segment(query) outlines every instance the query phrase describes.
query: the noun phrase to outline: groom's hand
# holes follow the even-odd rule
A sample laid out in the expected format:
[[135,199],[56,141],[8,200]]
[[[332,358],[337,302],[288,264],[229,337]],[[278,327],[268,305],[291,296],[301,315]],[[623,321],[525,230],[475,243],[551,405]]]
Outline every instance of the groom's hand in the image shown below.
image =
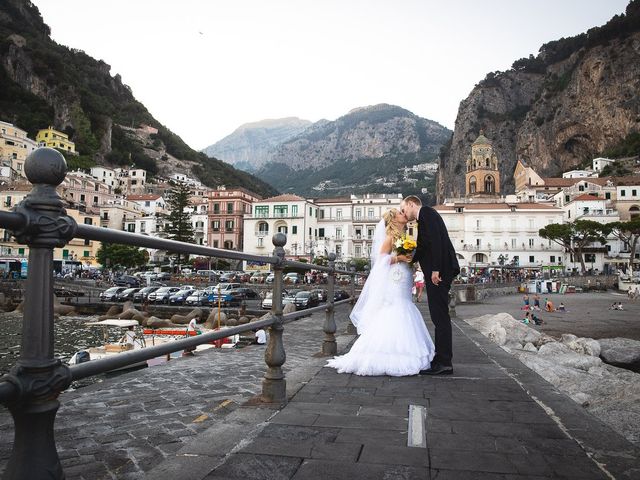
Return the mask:
[[431,276],[431,280],[433,284],[437,286],[442,280],[441,279],[438,271],[433,271]]

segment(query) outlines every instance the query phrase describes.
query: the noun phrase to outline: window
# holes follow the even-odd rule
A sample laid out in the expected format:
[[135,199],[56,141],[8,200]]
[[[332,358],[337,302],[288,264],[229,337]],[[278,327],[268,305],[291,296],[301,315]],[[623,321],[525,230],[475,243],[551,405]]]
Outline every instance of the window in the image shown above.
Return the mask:
[[228,232],[233,232],[234,226],[234,221],[232,220],[229,220],[225,221],[225,231]]
[[373,239],[375,228],[373,227],[368,227],[367,230],[367,239],[371,240],[372,239]]
[[264,238],[262,237],[258,237],[256,246],[259,247],[264,247]]
[[140,231],[141,233],[145,233],[146,231],[146,222],[142,221],[140,224]]
[[108,220],[109,219],[108,212],[103,212],[103,218],[104,220]]
[[535,261],[535,256],[529,256],[529,263],[534,263]]
[[369,208],[367,212],[367,214],[369,219],[373,219],[374,217],[374,210],[373,208]]
[[292,216],[298,216],[298,206],[296,205],[292,205],[292,210],[291,208]]
[[145,201],[145,207],[150,207],[150,203],[152,202],[148,201]]
[[93,219],[88,217],[85,217],[83,223],[86,225],[92,225],[93,223]]
[[621,193],[621,197],[625,197],[626,195],[626,190],[622,189],[620,193]]
[[476,246],[479,247],[481,246],[482,240],[478,238],[476,240]]
[[529,240],[528,238],[528,243],[530,248],[533,248],[534,246],[534,239],[530,238]]
[[605,192],[605,199],[610,200],[611,198],[611,193],[609,192]]
[[325,229],[323,228],[319,228],[318,231],[318,235],[321,239],[322,238],[325,236]]
[[269,207],[267,206],[256,206],[255,209],[255,216],[264,218],[268,217],[269,211]]
[[336,228],[336,239],[341,239],[342,237],[342,229],[340,228]]
[[469,180],[469,193],[474,194],[472,193],[476,193],[477,183],[476,178],[475,176],[471,176]]
[[[219,214],[220,212],[220,204],[218,203],[214,203],[213,206],[213,213],[215,214]],[[256,211],[258,208],[262,208],[260,207],[256,207]],[[267,209],[269,208],[267,207],[266,207]]]
[[312,217],[313,217],[313,211],[311,207],[309,209],[309,216]]
[[519,256],[515,255],[513,257],[513,261],[512,261],[514,266],[519,266]]
[[556,259],[557,258],[553,255],[551,255],[550,258],[550,263],[555,263]]
[[219,242],[218,240],[214,240],[213,243],[213,248],[219,248]]
[[476,219],[476,228],[477,230],[480,229],[480,219]]
[[[494,193],[495,191],[495,181],[493,177],[494,176],[489,175],[485,178],[484,187],[484,191],[487,193]],[[487,167],[488,165],[488,159],[487,161]]]
[[90,255],[90,251],[83,251],[83,257],[89,257]]
[[133,185],[137,185],[137,180],[132,180],[131,183]]
[[25,252],[25,248],[21,247],[22,248],[18,248],[18,254],[20,255],[24,255]]
[[85,195],[83,194],[80,195],[80,200],[81,202],[85,202]]
[[229,214],[233,213],[233,202],[228,202],[227,205],[227,213]]
[[354,248],[354,255],[357,259],[358,258],[362,257],[362,252],[361,245],[356,245]]
[[584,185],[579,185],[579,187],[578,187],[580,192],[584,191],[585,189]]
[[218,220],[214,220],[212,223],[212,231],[216,232],[220,230],[220,221]]
[[286,225],[282,225],[277,227],[277,231],[278,233],[282,233],[287,234],[288,232],[288,227]]
[[342,218],[342,209],[337,209],[336,212],[336,218],[339,220],[343,219]]
[[359,208],[355,210],[355,219],[357,220],[361,220],[362,216],[362,212],[360,208]]
[[65,249],[64,248],[62,253],[63,259],[67,259],[69,256],[69,250]]
[[231,241],[225,241],[224,244],[224,249],[230,250],[233,249],[233,242]]
[[637,191],[638,190],[634,189],[632,191],[632,196],[635,196],[633,197],[637,196]]
[[286,217],[288,213],[288,206],[286,205],[274,205],[274,216],[277,217]]
[[360,239],[362,235],[362,229],[360,228],[356,228],[355,231],[355,235],[356,239]]
[[337,258],[340,258],[342,255],[342,246],[340,245],[336,245],[335,248],[335,253]]
[[297,226],[293,225],[295,226],[292,226],[292,234],[297,234]]
[[570,197],[569,195],[565,195],[564,200],[565,198],[565,203],[569,203],[570,201]]
[[265,222],[260,222],[258,225],[258,229],[259,235],[268,235],[269,229],[269,225]]
[[135,232],[135,223],[129,223],[127,226],[127,231],[130,232]]

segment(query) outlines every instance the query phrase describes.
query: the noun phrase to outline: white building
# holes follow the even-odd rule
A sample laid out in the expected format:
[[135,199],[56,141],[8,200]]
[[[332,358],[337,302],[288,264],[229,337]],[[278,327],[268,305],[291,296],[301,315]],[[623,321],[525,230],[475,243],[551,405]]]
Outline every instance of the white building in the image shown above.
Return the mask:
[[119,181],[115,170],[111,168],[101,166],[91,167],[90,174],[92,176],[101,182],[113,188],[119,187]]
[[369,258],[372,241],[376,226],[384,213],[392,208],[398,208],[403,198],[402,194],[366,194],[364,195],[353,195],[335,198],[316,199],[314,203],[319,207],[318,224],[318,234],[314,242],[314,250],[317,255],[327,255],[334,252],[340,264],[354,258]]
[[183,183],[190,186],[197,187],[203,186],[199,180],[198,180],[185,174],[179,173],[173,173],[169,178],[175,182]]
[[166,213],[166,203],[163,197],[157,194],[144,194],[140,195],[128,195],[126,200],[136,203],[145,214],[150,215]]
[[191,213],[191,222],[194,234],[194,240],[197,245],[207,245],[207,236],[209,223],[208,206],[208,202],[205,198],[201,203],[192,205],[186,209]]
[[615,160],[600,157],[598,158],[593,159],[592,163],[592,167],[593,171],[599,173],[607,166],[615,162]]
[[539,203],[459,203],[442,205],[435,207],[445,222],[458,257],[462,273],[484,272],[485,270],[505,266],[537,270],[554,268],[561,269],[564,264],[564,249],[555,243],[540,237],[538,233],[540,229],[551,223],[563,223],[563,211],[555,206]]
[[640,215],[640,177],[636,176],[618,178],[616,184],[616,208],[620,215],[621,220],[627,221],[634,217]]
[[565,172],[562,174],[562,178],[582,178],[597,177],[597,173],[591,170],[570,170],[572,171]]
[[318,234],[318,207],[312,202],[296,195],[286,194],[258,201],[253,204],[253,214],[244,215],[243,252],[261,255],[271,255],[274,249],[271,239],[274,233],[280,232],[287,234],[287,243],[284,247],[288,257],[304,258],[310,261],[314,255],[315,239]]

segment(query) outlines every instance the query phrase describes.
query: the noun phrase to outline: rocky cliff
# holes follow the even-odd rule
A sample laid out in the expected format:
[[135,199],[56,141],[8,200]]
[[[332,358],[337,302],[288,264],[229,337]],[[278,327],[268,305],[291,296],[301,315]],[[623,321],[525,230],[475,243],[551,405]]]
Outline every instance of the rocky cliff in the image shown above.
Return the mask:
[[578,36],[551,42],[542,46],[538,55],[516,61],[510,71],[491,73],[475,87],[469,96],[461,102],[452,139],[442,152],[439,176],[440,198],[464,193],[464,165],[472,143],[481,128],[492,142],[500,163],[503,192],[513,192],[513,174],[517,160],[523,160],[544,175],[555,175],[588,161],[622,142],[629,134],[640,130],[640,2],[635,0],[629,4],[625,15],[615,17],[605,25]]
[[270,159],[259,171],[259,176],[283,191],[289,191],[304,195],[316,195],[320,192],[333,195],[346,193],[364,188],[372,191],[384,184],[393,190],[402,189],[397,173],[404,167],[435,161],[440,148],[451,134],[449,130],[433,121],[422,118],[398,106],[382,104],[355,109],[334,121],[320,121],[310,126],[300,134],[282,143],[273,149]]
[[206,154],[224,161],[246,171],[254,171],[270,160],[274,148],[305,130],[312,122],[294,117],[264,120],[258,122],[248,123],[241,126],[232,133],[214,144],[202,150]]
[[[83,52],[60,45],[50,39],[50,29],[44,22],[36,6],[27,0],[3,0],[0,4],[0,119],[10,122],[23,129],[33,138],[38,130],[50,125],[68,134],[80,155],[67,158],[72,167],[89,167],[96,164],[123,165],[134,163],[152,174],[180,165],[185,172],[190,170],[199,175],[204,183],[212,186],[223,183],[229,186],[244,186],[267,196],[276,192],[271,186],[220,161],[194,151],[166,127],[159,123],[135,97],[119,76],[110,74],[110,66],[87,55]],[[146,126],[158,129],[157,133],[143,136],[135,134],[136,127]]]

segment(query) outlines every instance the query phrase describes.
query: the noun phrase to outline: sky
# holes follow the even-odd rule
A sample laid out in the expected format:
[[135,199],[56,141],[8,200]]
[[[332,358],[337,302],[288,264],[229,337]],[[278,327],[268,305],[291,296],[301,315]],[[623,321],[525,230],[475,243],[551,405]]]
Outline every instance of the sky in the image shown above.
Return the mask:
[[322,119],[334,120],[354,108],[381,103],[398,105],[453,130],[459,104],[488,72],[509,69],[514,60],[536,53],[544,42],[581,33],[624,11],[628,0],[179,0],[32,0],[49,26],[54,40],[107,62],[155,118],[183,138],[192,147],[199,150],[218,141],[244,123],[292,116],[314,121]]

